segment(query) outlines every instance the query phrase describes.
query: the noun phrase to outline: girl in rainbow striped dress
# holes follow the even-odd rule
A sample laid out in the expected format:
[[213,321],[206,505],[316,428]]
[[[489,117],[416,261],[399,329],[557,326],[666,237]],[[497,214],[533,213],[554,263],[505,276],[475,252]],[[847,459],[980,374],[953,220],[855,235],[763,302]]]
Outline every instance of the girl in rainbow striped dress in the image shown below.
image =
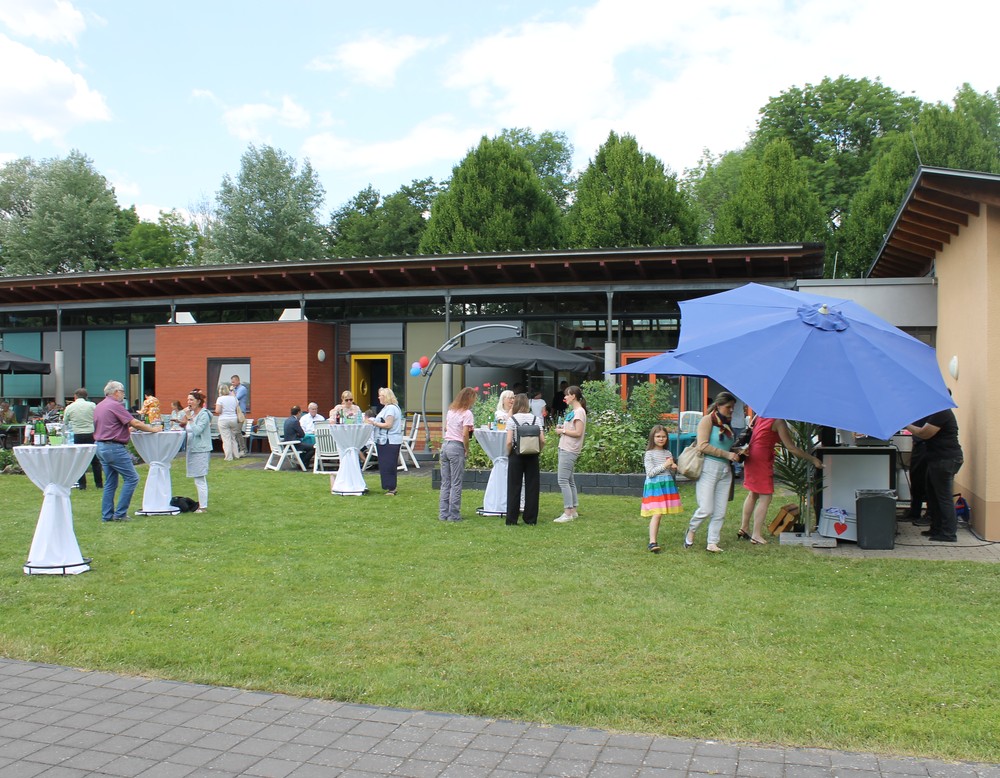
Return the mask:
[[682,509],[674,474],[677,467],[667,447],[669,438],[666,429],[661,425],[656,425],[651,429],[644,458],[645,478],[641,508],[641,516],[650,518],[648,551],[658,554],[661,549],[657,542],[657,537],[661,515],[681,513]]

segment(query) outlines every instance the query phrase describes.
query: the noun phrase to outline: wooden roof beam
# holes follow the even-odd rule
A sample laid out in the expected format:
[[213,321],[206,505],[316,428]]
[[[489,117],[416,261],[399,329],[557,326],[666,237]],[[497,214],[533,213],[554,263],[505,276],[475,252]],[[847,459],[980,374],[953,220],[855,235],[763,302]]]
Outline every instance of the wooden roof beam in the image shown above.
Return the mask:
[[948,222],[962,226],[968,226],[968,214],[948,209],[929,202],[916,201],[912,201],[907,205],[906,210],[921,214],[925,214]]
[[977,201],[951,194],[921,187],[914,192],[914,198],[920,201],[933,203],[949,210],[978,216],[980,207]]

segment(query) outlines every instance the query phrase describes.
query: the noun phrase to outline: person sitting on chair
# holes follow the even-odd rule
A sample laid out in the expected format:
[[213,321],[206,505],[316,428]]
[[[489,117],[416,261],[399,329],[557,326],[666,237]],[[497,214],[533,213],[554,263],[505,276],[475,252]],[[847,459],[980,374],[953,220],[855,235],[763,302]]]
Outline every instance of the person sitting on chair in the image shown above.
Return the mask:
[[309,470],[315,453],[314,445],[303,441],[305,434],[300,423],[301,409],[297,404],[290,409],[290,416],[285,420],[283,430],[283,441],[296,441],[296,446],[305,469]]

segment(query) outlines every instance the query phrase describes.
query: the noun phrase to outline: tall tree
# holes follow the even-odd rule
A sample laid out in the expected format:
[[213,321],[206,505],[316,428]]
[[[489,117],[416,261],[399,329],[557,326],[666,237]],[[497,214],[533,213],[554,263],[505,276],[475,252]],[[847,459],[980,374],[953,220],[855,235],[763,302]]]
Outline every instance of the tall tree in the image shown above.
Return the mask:
[[0,188],[2,218],[0,222],[0,261],[7,275],[31,275],[57,272],[90,271],[112,268],[118,264],[112,247],[120,232],[120,211],[113,190],[104,177],[94,169],[91,160],[75,149],[64,159],[47,160],[37,165],[28,160],[18,160],[5,166],[0,174],[5,183]]
[[859,276],[864,274],[873,262],[910,183],[919,165],[943,167],[994,173],[1000,173],[1000,90],[978,94],[967,84],[957,91],[953,108],[943,104],[925,106],[910,132],[893,134],[880,143],[878,158],[866,175],[862,185],[852,200],[841,231],[841,254],[838,275]]
[[842,214],[874,159],[876,140],[887,135],[908,129],[921,107],[921,102],[914,97],[905,97],[876,80],[856,79],[841,76],[835,79],[825,78],[818,84],[794,87],[769,101],[763,108],[750,148],[760,154],[773,140],[786,139],[791,145],[795,156],[805,162],[808,175],[821,200],[832,230],[837,229]]
[[698,224],[698,243],[706,243],[711,241],[715,233],[720,210],[738,188],[747,154],[744,150],[731,151],[717,157],[713,155],[706,149],[695,167],[686,171],[681,184],[694,210]]
[[223,262],[249,263],[293,259],[315,259],[324,254],[324,232],[317,215],[325,193],[309,162],[304,163],[300,171],[297,162],[279,150],[266,145],[259,148],[251,146],[242,158],[240,172],[235,181],[226,175],[217,196],[218,220],[214,236],[217,259]]
[[453,171],[448,189],[437,196],[432,207],[430,220],[420,242],[419,253],[456,253],[550,248],[559,245],[560,217],[557,205],[544,190],[538,177],[524,153],[502,138],[490,139],[483,137],[480,142]]
[[121,258],[122,266],[132,268],[157,267],[168,267],[194,264],[194,255],[198,234],[196,226],[187,223],[176,211],[160,212],[157,223],[138,222],[127,236],[115,244],[115,249]]
[[354,198],[332,214],[330,223],[331,253],[338,257],[361,256],[395,256],[417,253],[421,237],[427,226],[427,219],[437,188],[432,178],[413,181],[396,192],[383,199],[378,191],[370,186],[360,191]]
[[750,156],[745,163],[737,190],[720,207],[713,240],[717,243],[755,243],[820,241],[825,235],[826,220],[818,198],[811,186],[804,164],[795,157],[790,143],[783,139],[772,142],[765,147],[761,157]]
[[507,128],[502,131],[499,137],[509,142],[512,146],[523,150],[532,166],[538,175],[543,187],[561,209],[565,210],[574,186],[572,175],[573,148],[564,132],[543,131],[536,137],[529,128]]
[[667,173],[659,159],[642,151],[634,137],[612,132],[578,180],[576,198],[568,212],[569,244],[573,247],[670,245],[695,244],[698,237],[697,218],[685,195],[679,190],[676,176]]

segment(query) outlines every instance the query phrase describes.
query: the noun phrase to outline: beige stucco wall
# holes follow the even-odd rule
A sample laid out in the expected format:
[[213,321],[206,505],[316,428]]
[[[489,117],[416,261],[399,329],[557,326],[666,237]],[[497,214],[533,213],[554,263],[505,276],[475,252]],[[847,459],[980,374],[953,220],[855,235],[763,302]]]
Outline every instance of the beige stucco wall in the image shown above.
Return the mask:
[[[958,406],[956,413],[966,463],[956,478],[956,487],[970,503],[975,531],[988,540],[1000,541],[1000,418],[993,407],[992,398],[1000,389],[1000,233],[1000,208],[983,205],[980,216],[970,218],[969,225],[938,254],[936,265],[938,284],[938,310],[937,353],[942,372]],[[949,365],[953,357],[958,357],[958,379],[949,374]]]

